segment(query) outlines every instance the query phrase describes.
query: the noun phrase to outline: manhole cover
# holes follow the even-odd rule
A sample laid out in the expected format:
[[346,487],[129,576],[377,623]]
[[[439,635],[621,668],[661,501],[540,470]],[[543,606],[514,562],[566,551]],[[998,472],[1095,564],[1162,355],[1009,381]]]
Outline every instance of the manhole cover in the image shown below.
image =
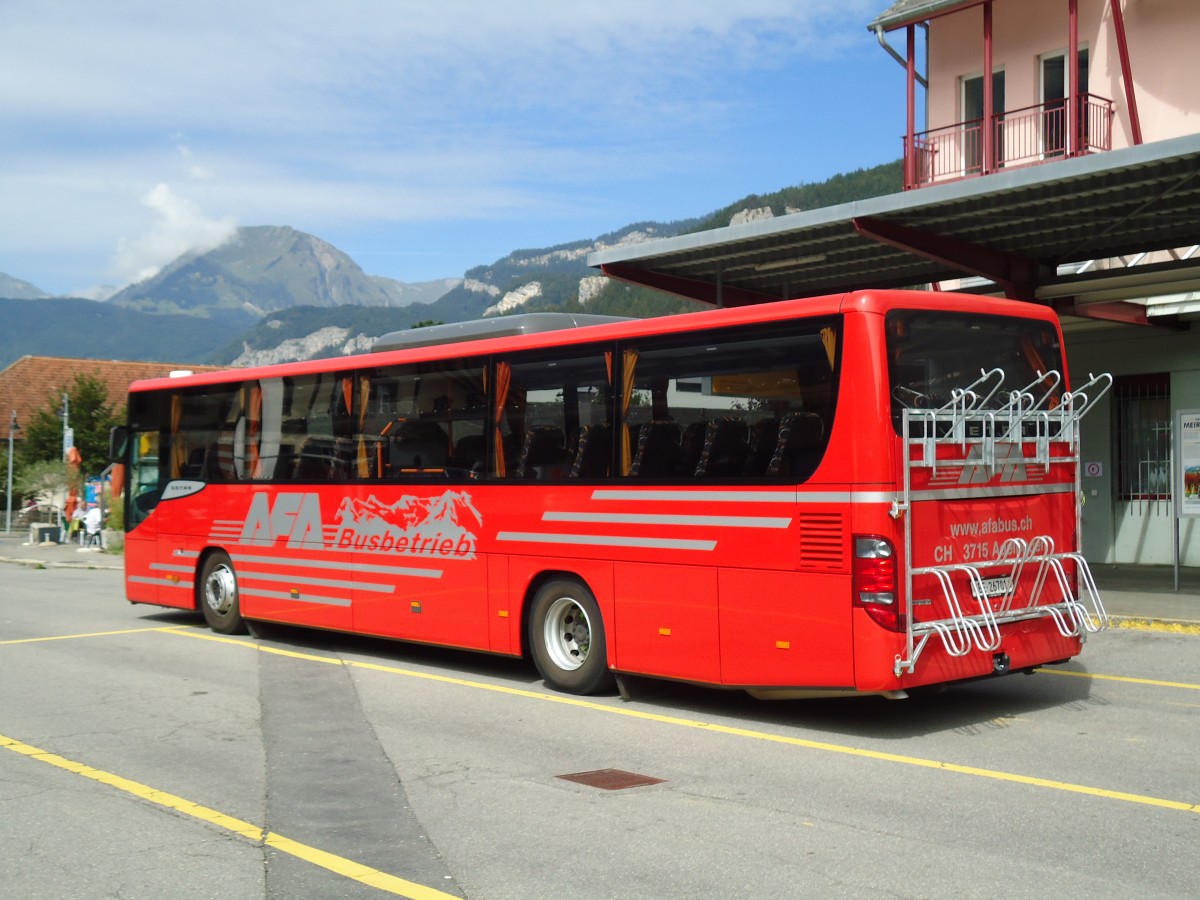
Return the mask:
[[619,790],[634,787],[661,783],[665,780],[616,769],[604,769],[558,776],[562,779],[606,790]]

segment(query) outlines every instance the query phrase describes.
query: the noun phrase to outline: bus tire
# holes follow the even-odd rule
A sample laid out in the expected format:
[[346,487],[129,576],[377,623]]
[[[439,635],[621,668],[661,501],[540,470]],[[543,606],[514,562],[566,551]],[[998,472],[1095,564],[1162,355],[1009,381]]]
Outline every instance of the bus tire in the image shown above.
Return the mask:
[[548,686],[565,693],[580,694],[596,693],[613,682],[607,663],[606,637],[599,607],[592,593],[582,583],[571,580],[556,580],[545,583],[536,593],[530,610],[529,623],[529,644],[534,664]]
[[248,630],[240,612],[240,607],[237,576],[230,558],[224,552],[215,552],[207,557],[202,568],[199,589],[198,603],[209,627],[215,632],[222,634],[243,634]]

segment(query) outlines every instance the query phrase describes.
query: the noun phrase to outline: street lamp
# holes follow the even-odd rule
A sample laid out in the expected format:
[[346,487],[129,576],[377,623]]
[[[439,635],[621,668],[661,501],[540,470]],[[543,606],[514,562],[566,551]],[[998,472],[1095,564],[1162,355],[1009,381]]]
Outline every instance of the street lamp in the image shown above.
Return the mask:
[[6,534],[11,534],[12,502],[13,466],[14,438],[15,434],[19,429],[15,410],[13,410],[10,419],[8,441],[7,476],[6,499]]
[[63,434],[62,459],[65,460],[69,451],[73,445],[73,432],[69,425],[69,393],[63,392],[63,404],[60,411],[62,416],[63,424]]

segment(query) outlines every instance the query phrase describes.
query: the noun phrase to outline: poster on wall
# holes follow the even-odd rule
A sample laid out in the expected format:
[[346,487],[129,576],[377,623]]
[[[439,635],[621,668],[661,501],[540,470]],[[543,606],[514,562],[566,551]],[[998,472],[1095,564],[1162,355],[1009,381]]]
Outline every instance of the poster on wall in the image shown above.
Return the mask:
[[1177,412],[1177,419],[1175,457],[1177,461],[1176,496],[1176,510],[1178,516],[1200,516],[1200,409]]

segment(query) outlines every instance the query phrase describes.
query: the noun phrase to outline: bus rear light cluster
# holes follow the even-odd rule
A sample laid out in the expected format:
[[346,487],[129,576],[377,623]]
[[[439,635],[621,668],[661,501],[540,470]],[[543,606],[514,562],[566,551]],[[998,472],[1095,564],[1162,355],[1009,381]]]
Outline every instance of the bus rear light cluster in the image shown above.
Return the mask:
[[853,572],[853,603],[864,610],[871,619],[887,630],[898,632],[905,630],[905,621],[898,600],[896,561],[894,548],[887,539],[874,535],[855,535],[853,539],[854,547]]

